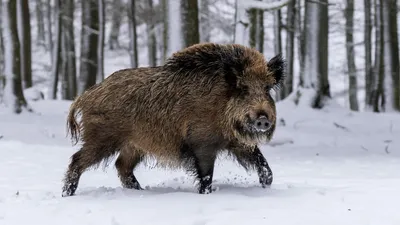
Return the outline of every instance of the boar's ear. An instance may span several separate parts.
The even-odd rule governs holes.
[[[286,63],[284,59],[283,58],[281,53],[279,53],[279,54],[270,59],[268,63],[267,62],[268,69],[271,75],[274,76],[275,81],[274,85],[273,83],[274,88],[279,88],[283,85],[285,77],[285,71]]]

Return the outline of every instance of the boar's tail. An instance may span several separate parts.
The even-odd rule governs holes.
[[[77,116],[80,103],[80,97],[78,97],[71,105],[70,107],[68,116],[67,121],[67,137],[69,132],[71,134],[71,138],[73,141],[73,143],[74,145],[78,143],[80,132],[80,125],[77,121]]]

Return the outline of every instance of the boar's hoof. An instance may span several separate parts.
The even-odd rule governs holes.
[[[271,186],[271,185],[273,181],[273,176],[272,171],[266,171],[268,172],[261,174],[263,175],[260,175],[259,179],[260,183],[264,189],[265,188]]]

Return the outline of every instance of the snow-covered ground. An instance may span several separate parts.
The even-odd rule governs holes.
[[[258,183],[256,173],[248,174],[234,162],[222,158],[217,161],[214,183],[216,191],[208,195],[197,195],[192,177],[187,176],[184,171],[170,171],[139,166],[136,171],[137,178],[146,189],[142,191],[122,189],[112,163],[105,171],[101,168],[84,173],[75,197],[61,198],[62,178],[71,156],[76,150],[66,137],[65,119],[70,102],[58,101],[40,101],[31,103],[37,114],[12,115],[0,107],[0,193],[0,225],[49,224],[68,224],[123,225],[127,224],[154,225],[215,225],[270,224],[377,225],[400,225],[398,209],[400,198],[400,114],[354,113],[333,105],[321,111],[315,111],[303,106],[296,107],[288,100],[278,104],[278,114],[285,119],[285,124],[278,127],[274,140],[270,146],[263,146],[262,150],[274,172],[274,182],[270,189],[262,189]]]

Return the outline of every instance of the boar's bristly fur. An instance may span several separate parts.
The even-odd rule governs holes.
[[[62,196],[74,195],[81,175],[86,170],[118,154],[115,164],[123,188],[142,189],[133,172],[138,164],[148,158],[156,159],[158,165],[173,168],[184,168],[193,173],[199,182],[198,193],[211,193],[215,158],[220,152],[226,151],[235,158],[246,169],[253,169],[257,171],[262,188],[272,184],[272,171],[257,145],[270,141],[275,130],[276,114],[275,104],[270,94],[271,90],[282,85],[284,77],[284,61],[279,54],[267,62],[261,53],[254,49],[235,44],[220,44],[206,43],[191,46],[175,53],[161,66],[125,69],[114,72],[102,82],[87,90],[72,103],[67,122],[69,132],[75,143],[82,142],[80,150],[73,155],[65,176]]]

